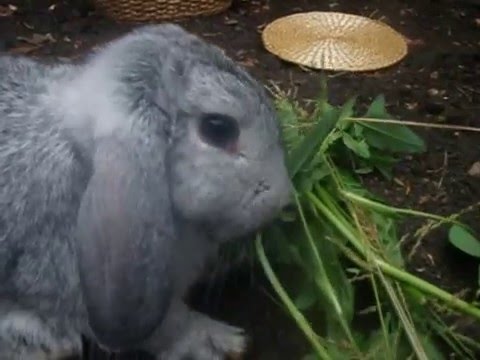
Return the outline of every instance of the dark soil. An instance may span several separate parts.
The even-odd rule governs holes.
[[[315,1],[299,0],[245,1],[237,0],[227,12],[212,17],[191,19],[181,22],[186,28],[223,48],[230,55],[248,68],[251,73],[266,84],[272,81],[285,90],[296,89],[299,99],[316,97],[319,89],[318,73],[304,70],[283,62],[267,52],[262,45],[259,33],[265,24],[281,16],[307,10],[333,10],[374,17],[382,20],[404,34],[411,40],[409,54],[400,64],[378,72],[358,74],[341,74],[330,81],[331,101],[341,103],[352,95],[359,94],[365,103],[380,93],[385,94],[391,112],[401,119],[457,125],[480,126],[480,9],[478,0],[449,1],[417,0],[361,0]],[[371,189],[385,196],[394,204],[449,215],[480,201],[480,178],[469,175],[468,170],[480,157],[480,136],[472,132],[417,129],[427,142],[429,149],[427,153],[402,162],[398,167],[395,175],[398,181],[390,183],[372,177],[366,180]],[[47,59],[60,58],[77,58],[90,49],[129,30],[131,25],[117,24],[81,5],[81,1],[0,1],[0,51],[22,53]],[[199,292],[194,304],[209,313],[247,329],[253,340],[249,359],[299,359],[305,349],[305,343],[291,321],[271,299],[259,271],[254,277],[235,272],[213,293]],[[456,292],[464,291],[467,298],[472,299],[477,288],[478,262],[460,254],[448,245],[446,230],[438,230],[426,237],[415,251],[410,263],[411,270],[449,291]],[[461,218],[480,233],[478,209]],[[417,221],[402,226],[402,232],[413,232],[421,223]],[[470,335],[475,334],[480,338],[479,325],[466,328]],[[18,11],[8,15],[8,3],[17,5]],[[29,43],[21,40],[21,36],[32,39],[33,34],[42,34]],[[406,239],[405,251],[412,249],[413,240]],[[51,34],[53,40],[49,41],[45,34]]]

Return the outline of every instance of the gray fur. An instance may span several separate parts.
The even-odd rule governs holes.
[[[196,360],[220,359],[230,352],[242,351],[246,343],[242,331],[189,309],[183,302],[184,294],[200,275],[207,260],[214,255],[222,242],[247,235],[270,221],[289,200],[291,185],[286,171],[280,133],[272,104],[262,87],[216,48],[174,25],[143,26],[103,47],[79,65],[45,65],[28,58],[0,56],[0,247],[0,360],[12,360],[43,357],[52,359],[64,354],[81,352],[80,334],[84,335],[112,351],[144,348],[163,360],[175,360],[187,355]],[[237,119],[241,130],[237,152],[230,153],[208,145],[198,135],[197,126],[201,115],[209,112],[225,114]]]

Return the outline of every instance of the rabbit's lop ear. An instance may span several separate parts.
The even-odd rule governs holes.
[[[81,287],[87,312],[89,324],[97,341],[105,347],[116,350],[128,349],[148,337],[161,322],[169,304],[171,295],[170,268],[169,262],[174,231],[163,160],[158,154],[139,154],[139,149],[131,150],[132,144],[115,139],[109,138],[99,141],[95,153],[91,178],[79,209],[77,229],[77,250]]]

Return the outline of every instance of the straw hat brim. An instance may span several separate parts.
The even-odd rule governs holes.
[[[262,33],[262,40],[266,49],[283,60],[307,67],[317,69],[344,71],[369,71],[388,67],[398,62],[407,55],[408,49],[405,38],[389,26],[379,21],[360,16],[337,12],[305,12],[291,15],[277,19],[266,26]]]

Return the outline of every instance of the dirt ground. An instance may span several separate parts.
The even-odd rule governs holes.
[[[267,52],[262,45],[259,33],[265,24],[281,16],[301,11],[318,10],[342,11],[380,19],[404,34],[410,41],[410,54],[400,63],[386,70],[362,74],[338,74],[330,83],[332,101],[338,104],[356,93],[364,103],[382,92],[388,99],[390,112],[402,119],[456,125],[480,126],[480,6],[478,0],[444,1],[422,0],[358,0],[318,1],[296,0],[236,0],[227,12],[215,16],[181,21],[182,25],[221,47],[264,83],[274,82],[283,89],[296,89],[298,98],[311,98],[317,95],[319,88],[318,73],[307,71],[283,62]],[[418,129],[419,133],[427,140],[428,153],[403,161],[396,170],[396,182],[389,184],[373,177],[366,180],[371,189],[387,197],[393,204],[448,215],[480,201],[480,177],[468,174],[474,162],[480,161],[480,133],[427,129]],[[63,58],[78,59],[90,49],[129,30],[132,25],[118,24],[93,12],[91,8],[79,5],[81,1],[56,1],[34,0],[26,7],[27,1],[0,0],[0,51],[22,53],[47,59]],[[305,348],[305,343],[285,314],[271,301],[259,274],[254,277],[237,272],[219,287],[222,296],[197,296],[196,305],[213,315],[245,328],[252,337],[251,352],[247,359],[298,359]],[[460,254],[448,245],[446,230],[438,230],[427,237],[419,246],[411,259],[410,268],[421,276],[452,292],[461,292],[471,300],[478,287],[478,261]],[[480,234],[478,209],[462,218]],[[402,225],[402,232],[412,232],[422,223],[414,221]],[[405,250],[409,251],[413,245],[411,238],[405,241]],[[471,335],[474,330],[480,337],[479,324],[468,329]],[[11,13],[8,4],[17,5],[18,11]]]

